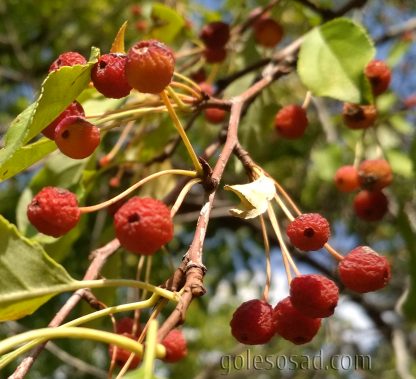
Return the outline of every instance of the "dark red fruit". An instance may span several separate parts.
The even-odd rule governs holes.
[[[256,42],[260,45],[268,48],[272,48],[282,40],[283,34],[283,29],[280,24],[273,19],[268,17],[262,17],[257,21],[253,24],[254,32],[254,37]]]
[[[190,75],[191,79],[198,83],[204,82],[207,78],[206,72],[204,68],[203,67],[194,72]]]
[[[157,94],[163,91],[170,83],[173,77],[175,62],[175,58],[171,49],[164,44],[156,40],[139,41],[128,51],[125,69],[126,77],[129,84],[138,91],[145,93]]]
[[[365,74],[369,80],[372,88],[373,93],[375,96],[379,95],[387,90],[389,86],[391,79],[391,73],[390,69],[384,61],[378,60],[372,60],[367,66],[365,70]]]
[[[113,345],[109,345],[109,349],[108,350],[110,359],[112,359],[114,353],[115,355],[115,361],[118,366],[123,367],[129,358],[131,354],[131,352],[130,351]],[[129,366],[128,369],[133,369],[137,367],[140,363],[142,358],[137,355],[134,355],[134,357]],[[127,337],[131,339],[136,340],[136,338],[132,335],[128,333],[121,333],[121,335]]]
[[[216,108],[208,108],[204,110],[204,113],[205,119],[211,123],[216,124],[220,123],[224,121],[226,117],[226,111],[222,109]]]
[[[98,61],[93,67],[91,73],[91,79],[95,88],[107,98],[121,98],[127,96],[130,92],[132,88],[127,81],[125,73],[126,55],[122,54],[105,54],[100,57]]]
[[[135,323],[134,318],[128,317],[124,317],[116,321],[116,333],[118,334],[122,334],[126,333],[131,335],[135,337],[137,337],[140,335],[141,331],[140,325],[139,324],[137,328],[136,326],[136,331],[134,334],[133,331]]]
[[[212,22],[208,24],[203,27],[200,34],[200,38],[207,47],[215,49],[224,47],[228,41],[230,37],[230,29],[229,24],[220,21],[218,22]]]
[[[152,255],[173,238],[173,224],[169,208],[162,202],[156,199],[150,198],[141,198],[136,196],[130,199],[123,205],[119,209],[114,216],[114,224],[116,236],[124,248],[136,254]]]
[[[277,334],[297,345],[304,344],[311,341],[318,331],[321,324],[321,318],[315,318],[307,317],[291,304],[291,297],[287,297],[278,303],[274,309],[274,317],[277,324]]]
[[[232,335],[240,342],[244,344],[251,345],[265,344],[273,337],[276,332],[276,322],[273,316],[273,307],[265,301],[255,299],[243,303],[238,307],[234,313],[230,323]]]
[[[65,118],[71,116],[81,116],[81,117],[85,116],[85,113],[83,108],[81,104],[76,101],[75,101],[69,105],[63,112],[42,131],[42,134],[48,138],[52,140],[54,140],[55,136],[55,131],[58,124]]]
[[[59,55],[59,56],[51,65],[49,69],[49,72],[51,72],[59,69],[60,67],[65,66],[69,66],[86,64],[87,62],[86,58],[77,52],[75,52],[69,51],[71,52],[66,52]]]
[[[374,123],[377,117],[377,108],[373,105],[361,105],[348,103],[344,103],[343,111],[342,115],[344,122],[348,128],[356,130],[357,129],[365,129],[371,127]]]
[[[380,190],[388,185],[392,182],[393,178],[392,170],[390,164],[386,160],[382,159],[375,159],[371,160],[365,160],[359,165],[358,170],[359,182],[362,188],[372,191],[376,190]]]
[[[366,221],[378,221],[382,219],[387,212],[388,208],[388,200],[384,193],[380,191],[372,191],[362,190],[355,196],[354,201],[354,209],[357,216],[362,219]]]
[[[312,274],[310,275],[303,275],[295,277],[290,284],[290,295],[291,303],[302,313],[306,316],[313,318],[321,318],[328,317],[332,315],[338,302],[339,294],[338,288],[333,281],[319,274]]]
[[[91,155],[100,143],[100,132],[98,128],[81,117],[77,116],[70,116],[63,119],[56,128],[55,133],[55,141],[60,151],[67,156],[74,159],[82,159]]]
[[[327,220],[319,214],[315,213],[311,213],[307,214],[303,214],[295,218],[287,227],[287,234],[292,244],[301,250],[307,251],[314,250],[318,250],[323,247],[330,237],[330,226]]]
[[[359,188],[360,185],[357,170],[354,166],[350,165],[346,165],[339,168],[336,172],[334,179],[335,184],[338,190],[342,192],[351,192]]]
[[[76,196],[71,192],[65,189],[54,187],[45,187],[33,198],[27,209],[27,215],[29,220],[35,227],[41,233],[55,237],[60,237],[76,226],[80,218],[80,212]]]
[[[207,63],[213,64],[222,62],[226,59],[227,53],[226,49],[221,47],[219,48],[208,48],[208,47],[204,49],[203,54]]]
[[[161,344],[165,346],[166,352],[166,356],[162,359],[166,362],[173,363],[178,361],[184,358],[187,354],[187,344],[184,336],[181,330],[177,329],[172,329],[166,336],[162,341]]]
[[[288,105],[284,107],[276,114],[274,123],[276,131],[278,132],[278,134],[285,138],[292,139],[297,139],[302,137],[308,125],[308,121],[307,117],[306,112],[301,106],[295,105]]]
[[[363,293],[379,290],[387,285],[391,277],[390,265],[387,259],[376,252],[367,246],[359,246],[347,254],[339,264],[338,269],[340,278],[343,284],[352,291]]]

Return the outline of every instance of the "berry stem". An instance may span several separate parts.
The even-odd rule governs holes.
[[[290,196],[284,189],[280,184],[278,181],[273,178],[275,185],[277,189],[287,202],[292,208],[298,216],[302,214],[302,213]],[[271,176],[267,174],[270,178]]]
[[[181,74],[180,73],[175,71],[173,75],[188,83],[192,87],[196,90],[197,94],[198,93],[200,92],[200,88],[198,84],[194,81],[186,76]]]
[[[342,261],[344,258],[344,256],[342,255],[328,243],[327,242],[324,246],[327,251],[336,259],[339,261]]]
[[[201,177],[203,174],[203,169],[201,164],[194,150],[178,117],[175,110],[170,101],[166,91],[161,91],[160,95],[162,99],[165,104],[171,118],[175,126],[183,141],[192,161],[196,171]]]
[[[192,106],[184,103],[181,97],[184,95],[176,93],[170,85],[169,87],[168,85],[167,90],[169,94],[173,99],[177,105],[180,110],[185,111],[190,111],[192,110]]]
[[[200,92],[199,92],[195,90],[191,87],[185,84],[173,81],[167,88],[169,90],[170,87],[174,87],[182,89],[188,92],[194,100],[201,100],[202,97]]]
[[[263,239],[266,259],[266,282],[265,287],[263,293],[263,300],[267,302],[268,304],[269,300],[269,293],[271,282],[271,271],[270,250],[270,246],[265,223],[264,218],[261,214],[260,216],[260,220]]]
[[[309,106],[312,99],[312,95],[311,91],[307,91],[305,97],[304,101],[302,105],[302,108],[306,110]]]
[[[182,51],[179,52],[175,54],[175,58],[178,59],[179,59],[202,53],[204,49],[203,47],[199,47],[199,46],[194,48]]]
[[[143,363],[143,368],[144,372],[143,379],[153,379],[154,363],[156,357],[157,339],[158,321],[154,318],[149,324],[148,330],[146,336],[146,348],[144,352]]]
[[[81,213],[82,214],[94,212],[107,207],[125,197],[131,193],[144,184],[156,178],[169,174],[173,174],[187,176],[194,178],[196,177],[196,173],[193,171],[177,169],[170,169],[168,170],[161,171],[150,175],[136,183],[118,195],[113,198],[102,203],[97,204],[92,206],[82,207],[79,208]]]
[[[361,136],[355,145],[354,158],[353,166],[357,169],[359,165],[363,158],[364,152],[364,144],[365,140],[366,130],[363,130]]]
[[[288,219],[291,221],[293,221],[295,217],[293,215],[284,203],[281,198],[277,193],[274,197],[274,198],[279,206],[283,211]]]
[[[201,179],[197,178],[191,180],[187,183],[185,185],[182,189],[177,198],[174,204],[171,209],[170,213],[172,218],[173,218],[179,209],[188,193],[194,185],[201,182]]]

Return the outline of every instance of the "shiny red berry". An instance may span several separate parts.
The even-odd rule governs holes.
[[[334,179],[335,184],[338,190],[342,192],[351,192],[359,188],[360,185],[358,175],[357,169],[352,165],[346,165],[341,167],[336,171]]]
[[[128,51],[125,69],[126,77],[129,84],[138,91],[145,93],[157,94],[163,91],[170,83],[173,76],[175,64],[175,57],[173,51],[163,43],[156,40],[148,40],[138,42]]]
[[[347,254],[339,264],[338,269],[339,275],[342,282],[346,287],[355,292],[364,293],[379,290],[387,285],[391,277],[391,272],[390,265],[387,259],[376,252],[368,246],[359,246]]]
[[[393,175],[392,170],[390,164],[386,160],[382,159],[374,159],[370,160],[366,160],[361,163],[358,168],[359,181],[362,188],[372,191],[379,190],[387,186],[391,183],[393,179]]]
[[[200,38],[207,47],[212,48],[221,48],[225,46],[228,41],[230,37],[230,29],[229,24],[224,22],[218,21],[216,22],[212,22],[208,24],[203,27],[200,34]]]
[[[303,214],[295,218],[287,227],[287,234],[292,244],[299,249],[304,251],[317,250],[323,247],[330,237],[330,226],[327,220],[319,214],[315,213],[310,213],[308,214]]]
[[[302,137],[308,125],[308,121],[305,109],[300,106],[296,105],[287,105],[278,112],[275,117],[274,124],[275,128],[279,135],[285,138],[290,139],[297,139]]]
[[[187,345],[186,340],[181,330],[177,329],[172,329],[166,336],[162,341],[161,344],[165,346],[166,352],[166,356],[162,359],[166,362],[173,363],[178,361],[184,358],[187,354]]]
[[[116,236],[119,239],[120,243],[125,249],[137,254],[148,255],[152,255],[173,238],[173,224],[169,208],[162,202],[156,199],[150,198],[141,198],[136,196],[130,199],[123,205],[119,209],[114,216],[114,224]]]
[[[312,340],[319,330],[321,323],[321,318],[313,318],[306,316],[296,308],[295,308],[291,302],[291,298],[289,296],[279,302],[274,309],[274,316],[277,326],[277,334],[297,345],[304,344]]]
[[[290,298],[293,306],[306,316],[313,318],[321,318],[328,317],[332,315],[338,302],[339,294],[338,288],[334,282],[322,275],[316,274],[311,274],[309,275],[303,275],[295,277],[290,284]]]
[[[251,345],[265,344],[273,337],[276,332],[276,323],[273,314],[273,309],[271,305],[262,300],[255,299],[243,303],[238,307],[234,313],[230,323],[232,335],[240,342],[244,344]]]
[[[267,48],[272,48],[282,40],[283,34],[283,29],[280,24],[273,19],[269,17],[262,17],[257,21],[253,25],[254,32],[254,36],[255,40],[258,44]]]
[[[82,159],[88,157],[93,153],[100,143],[100,132],[98,128],[81,117],[77,116],[70,116],[63,119],[56,128],[55,133],[55,141],[60,151],[67,156],[74,159]]]
[[[114,353],[114,358],[117,365],[121,367],[125,365],[131,354],[131,352],[130,351],[113,345],[109,345],[109,347],[108,351],[110,359],[112,359]],[[137,367],[140,363],[142,358],[135,354],[133,359],[129,365],[128,369],[133,369]],[[136,337],[128,333],[120,333],[121,335],[129,338],[136,341]]]
[[[348,128],[356,130],[357,129],[366,129],[372,126],[377,118],[377,108],[373,105],[361,105],[348,103],[344,103],[343,111],[342,115],[344,123]]]
[[[388,210],[388,200],[384,193],[380,191],[374,191],[362,190],[355,196],[354,201],[354,209],[357,216],[362,219],[366,221],[378,221],[382,219]]]
[[[369,80],[372,88],[373,93],[375,96],[379,95],[387,90],[389,86],[391,79],[391,70],[384,61],[378,60],[372,60],[367,66],[365,70],[365,74]]]
[[[54,187],[45,187],[33,198],[27,209],[27,215],[29,220],[35,227],[41,233],[55,237],[60,237],[76,226],[80,218],[80,212],[76,196],[71,192],[65,189]]]
[[[49,69],[49,72],[55,71],[64,66],[70,66],[86,64],[87,62],[86,58],[77,52],[75,52],[69,51],[71,52],[66,52],[59,55],[59,56],[51,65]]]
[[[225,120],[227,112],[225,110],[217,108],[208,108],[204,110],[204,116],[207,121],[214,124],[218,124],[223,122]]]
[[[98,61],[93,67],[91,73],[91,79],[95,88],[107,98],[122,98],[128,95],[132,88],[127,81],[125,73],[126,55],[122,54],[105,54],[100,57]]]

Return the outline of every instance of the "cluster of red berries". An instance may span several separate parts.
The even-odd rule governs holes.
[[[91,74],[92,83],[97,90],[106,97],[119,99],[129,95],[133,88],[144,93],[158,94],[164,90],[170,83],[174,74],[175,58],[172,50],[162,43],[155,40],[137,42],[126,54],[112,53],[102,55],[92,69]],[[45,136],[55,141],[60,151],[64,154],[75,159],[82,159],[91,155],[100,143],[100,133],[98,128],[85,119],[85,113],[82,106],[76,100],[42,131]],[[50,66],[49,72],[55,71],[64,66],[71,66],[88,63],[84,57],[76,52],[67,52],[60,55]]]
[[[203,55],[208,63],[219,63],[224,61],[227,55],[226,45],[230,38],[230,27],[227,23],[220,21],[216,21],[205,25],[202,29],[199,36],[203,43],[204,47]]]

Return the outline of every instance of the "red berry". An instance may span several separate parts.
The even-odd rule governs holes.
[[[162,341],[161,344],[165,346],[166,350],[166,356],[162,359],[166,362],[170,362],[171,363],[176,362],[184,358],[187,354],[187,344],[184,336],[181,330],[177,329],[172,329],[166,336]]]
[[[378,60],[372,60],[367,66],[365,70],[365,74],[369,80],[372,88],[373,94],[376,96],[386,91],[389,86],[391,79],[391,73],[390,69],[384,61]]]
[[[130,13],[131,11],[132,15],[136,16],[136,17],[141,15],[142,13],[142,8],[141,6],[137,4],[132,4],[130,8]]]
[[[253,24],[254,32],[254,37],[257,43],[262,46],[269,48],[273,48],[273,47],[280,42],[283,36],[283,29],[280,24],[271,18],[267,17],[262,17],[257,21]]]
[[[114,224],[116,236],[124,248],[134,253],[146,255],[152,255],[173,238],[173,223],[170,214],[169,208],[162,202],[156,199],[150,198],[141,198],[136,196],[128,200],[114,215]]]
[[[262,300],[255,299],[243,303],[238,307],[234,313],[230,323],[232,335],[240,342],[244,344],[251,345],[265,344],[273,337],[276,332],[276,323],[273,314],[273,309],[271,305]]]
[[[339,294],[338,288],[333,281],[319,274],[313,274],[309,275],[302,275],[294,278],[290,284],[290,295],[291,303],[302,313],[306,316],[313,318],[322,318],[331,316],[338,302]]]
[[[378,221],[382,219],[387,212],[388,208],[388,200],[384,193],[380,191],[372,191],[362,190],[355,196],[354,201],[354,209],[357,216],[362,219],[366,221]]]
[[[218,48],[208,48],[208,47],[204,49],[203,54],[205,58],[207,63],[211,63],[212,64],[216,63],[220,63],[224,61],[226,59],[227,53],[226,49],[222,47]]]
[[[318,250],[323,247],[330,237],[330,226],[327,220],[319,214],[315,213],[310,213],[306,214],[303,214],[295,218],[287,227],[287,234],[292,244],[301,250],[307,251],[312,250]]]
[[[201,68],[194,72],[190,75],[191,79],[198,83],[204,82],[207,78],[207,76],[204,68],[202,66]]]
[[[342,115],[344,122],[348,128],[356,130],[357,129],[365,129],[371,127],[374,123],[377,117],[377,111],[375,105],[361,105],[348,103],[344,103],[343,111]]]
[[[359,246],[347,254],[339,264],[338,269],[340,278],[343,284],[348,288],[356,292],[363,293],[379,290],[387,285],[391,277],[390,265],[387,259],[376,252],[367,246]]]
[[[212,96],[214,92],[214,89],[212,85],[206,82],[200,82],[199,85],[201,92],[204,93],[209,96]]]
[[[307,117],[306,112],[301,106],[295,105],[288,105],[284,107],[276,114],[274,124],[275,122],[275,129],[282,137],[290,139],[297,139],[302,137],[308,125],[308,121]]]
[[[204,113],[205,119],[211,123],[216,124],[223,122],[226,117],[226,111],[222,109],[216,108],[208,108],[204,110]]]
[[[126,77],[129,84],[138,91],[145,93],[157,94],[163,91],[170,83],[173,77],[175,62],[175,58],[171,49],[164,44],[156,40],[139,41],[128,51],[125,69]]]
[[[136,327],[136,331],[133,335],[134,324],[135,324],[134,318],[128,317],[124,317],[116,321],[116,333],[118,334],[122,334],[126,333],[131,335],[137,337],[141,334],[141,329],[139,324],[137,328]]]
[[[372,160],[366,160],[361,163],[358,168],[358,172],[359,180],[361,187],[370,191],[379,190],[387,186],[392,182],[393,178],[392,170],[390,164],[386,160],[382,159],[376,159]]]
[[[49,72],[51,72],[59,69],[60,67],[65,66],[69,66],[86,64],[87,62],[86,58],[77,52],[75,52],[69,51],[71,52],[66,52],[59,55],[59,56],[51,65],[49,69]]]
[[[147,21],[145,20],[138,20],[135,24],[135,28],[137,31],[142,33],[146,31],[149,27],[149,25]]]
[[[75,101],[69,105],[63,112],[42,131],[43,135],[52,140],[54,140],[55,136],[55,131],[58,124],[65,118],[71,116],[81,116],[81,117],[85,116],[85,113],[83,108],[81,104],[76,101]]]
[[[415,107],[416,107],[416,94],[413,94],[403,100],[403,104],[405,108],[409,109]]]
[[[335,184],[338,190],[342,192],[351,192],[359,188],[359,181],[357,169],[351,165],[347,165],[341,167],[336,171],[334,179]]]
[[[33,198],[27,209],[27,215],[29,220],[36,228],[41,233],[55,237],[60,237],[76,226],[80,218],[80,212],[76,196],[71,192],[65,189],[54,187],[45,187]]]
[[[207,47],[215,49],[224,47],[228,41],[230,37],[230,29],[229,24],[220,21],[218,22],[212,22],[208,24],[203,27],[200,34],[200,38]]]
[[[81,117],[77,116],[70,116],[63,119],[56,128],[55,133],[55,141],[60,151],[67,156],[74,159],[82,159],[91,155],[100,143],[100,132],[98,128]]]
[[[113,352],[115,355],[115,361],[117,365],[121,367],[125,365],[131,354],[131,352],[130,351],[113,345],[109,345],[109,349],[108,350],[110,358],[114,357],[113,356]],[[129,369],[133,369],[137,367],[140,363],[142,358],[137,355],[134,355],[134,357],[129,366]],[[128,333],[121,333],[121,335],[127,337],[131,339],[136,340],[136,338],[132,335]]]
[[[122,54],[105,54],[100,57],[98,61],[93,67],[91,73],[91,79],[96,89],[106,97],[109,98],[121,98],[127,96],[130,92],[132,88],[127,81],[125,71],[126,55]]]
[[[274,309],[274,317],[277,324],[277,334],[283,338],[292,342],[293,343],[298,345],[310,342],[317,333],[321,324],[321,319],[308,317],[303,314],[292,305],[290,297],[287,297],[278,303]]]

